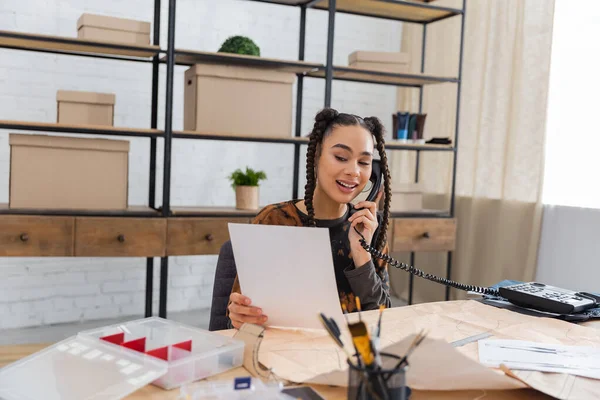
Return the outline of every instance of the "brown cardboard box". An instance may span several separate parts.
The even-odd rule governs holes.
[[[150,45],[150,32],[151,24],[148,22],[85,13],[77,20],[77,26],[78,38],[83,39],[106,42],[112,42],[135,45]]]
[[[60,209],[123,210],[127,208],[128,200],[128,162],[129,142],[121,140],[93,139],[40,135],[10,134],[9,140],[10,150],[10,166],[9,207],[25,209]]]
[[[244,136],[285,137],[291,136],[294,73],[276,71],[264,69],[227,65],[198,64],[189,68],[185,73],[184,106],[184,129],[207,134],[227,134]]]
[[[115,95],[111,94],[87,92],[75,91],[65,91],[59,90],[57,93],[57,123],[81,125],[103,125],[114,126],[114,113]]]
[[[392,200],[390,206],[390,211],[398,212],[419,211],[423,209],[423,194],[421,185],[417,183],[406,183],[408,184],[396,185],[392,191]]]
[[[349,66],[355,68],[387,72],[400,73],[407,72],[409,64],[409,53],[393,52],[355,51],[349,55]]]

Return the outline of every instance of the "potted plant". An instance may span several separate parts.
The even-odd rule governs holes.
[[[260,50],[259,46],[255,44],[253,40],[247,37],[239,35],[230,37],[222,44],[218,52],[230,53],[248,55],[260,57]]]
[[[255,171],[247,166],[245,172],[240,169],[235,170],[229,177],[232,182],[232,186],[236,192],[236,208],[246,210],[257,210],[259,201],[259,181],[266,179],[266,175],[264,171]]]

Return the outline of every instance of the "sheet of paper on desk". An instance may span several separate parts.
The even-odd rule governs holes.
[[[487,339],[479,342],[479,359],[482,364],[493,367],[504,365],[512,370],[526,370],[562,373],[592,378],[600,380],[600,349],[590,347],[540,343],[536,342],[517,340],[501,340]]]
[[[507,376],[502,372],[492,370],[465,356],[456,350],[446,341],[426,338],[410,357],[410,363],[407,375],[407,383],[411,388],[419,390],[443,390],[496,389],[500,390],[526,388],[524,384],[517,380]],[[333,372],[313,378],[308,382],[318,384],[330,384],[342,386],[347,386],[348,373]],[[400,342],[387,347],[381,351],[399,356],[403,356],[414,338],[413,334]]]
[[[337,321],[341,328],[344,321],[339,299],[335,277],[329,232],[327,228],[312,228],[251,224],[239,224],[229,223],[229,230],[240,284],[243,294],[251,298],[253,304],[261,308],[268,317],[267,325],[290,328],[305,328],[324,329],[316,316],[321,312]]]
[[[450,349],[478,363],[481,368],[489,368],[479,364],[478,343],[474,342],[457,348],[452,347],[449,343],[486,332],[491,333],[493,338],[528,340],[539,342],[585,345],[589,347],[600,348],[600,330],[553,319],[533,317],[485,305],[475,301],[445,301],[386,309],[383,314],[381,343],[383,348],[390,347],[425,328],[429,333],[427,338],[447,341]],[[333,379],[327,384],[338,384],[346,379],[345,356],[324,331],[283,330],[269,329],[265,333],[258,359],[266,366],[273,369],[274,373],[283,379],[295,382],[307,382],[323,374],[337,375],[338,379]],[[600,398],[600,381],[573,375],[532,371],[511,371],[513,375],[533,388],[559,399],[574,399]],[[456,372],[455,386],[462,385],[469,387],[480,384],[456,369],[453,361],[448,361],[446,373]],[[420,384],[428,384],[427,390],[439,390],[438,381],[426,371]],[[362,312],[362,318],[370,327],[378,322],[378,311]],[[349,319],[357,320],[357,314],[350,314]],[[349,338],[343,337],[346,345],[350,344]],[[435,358],[434,363],[442,359]]]

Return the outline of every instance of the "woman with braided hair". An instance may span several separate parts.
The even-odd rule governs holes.
[[[384,129],[379,119],[375,117],[362,118],[354,115],[342,113],[328,107],[316,115],[313,129],[310,135],[306,157],[306,182],[304,199],[292,200],[267,206],[260,211],[252,223],[275,225],[325,227],[329,228],[337,288],[341,305],[345,305],[349,313],[356,310],[356,295],[361,299],[362,310],[377,309],[381,304],[390,307],[389,280],[386,263],[372,258],[370,253],[363,249],[359,241],[362,235],[367,243],[384,253],[388,253],[387,238],[389,207],[391,197],[390,178],[384,144]],[[240,285],[236,277],[230,297],[227,311],[230,326],[237,328],[247,322],[261,325],[267,322],[269,316],[263,315],[259,305],[254,305],[248,297],[241,294]],[[361,201],[354,206],[351,202],[363,191],[369,182],[375,150],[377,150],[384,179],[385,201],[383,213],[377,212],[376,202]]]

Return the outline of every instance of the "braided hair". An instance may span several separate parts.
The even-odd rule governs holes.
[[[316,115],[314,126],[309,136],[309,140],[306,158],[306,180],[304,200],[308,215],[309,222],[309,226],[316,226],[313,201],[313,197],[316,185],[315,166],[320,154],[320,148],[317,146],[322,143],[323,139],[330,134],[334,127],[343,126],[360,126],[371,132],[375,139],[377,149],[379,153],[381,169],[384,176],[384,186],[385,198],[382,223],[379,228],[381,233],[377,236],[377,242],[373,246],[382,252],[387,240],[387,233],[389,221],[389,213],[391,198],[391,178],[388,166],[387,157],[385,150],[385,130],[380,120],[376,117],[363,118],[353,115],[339,112],[331,108],[325,108]]]

